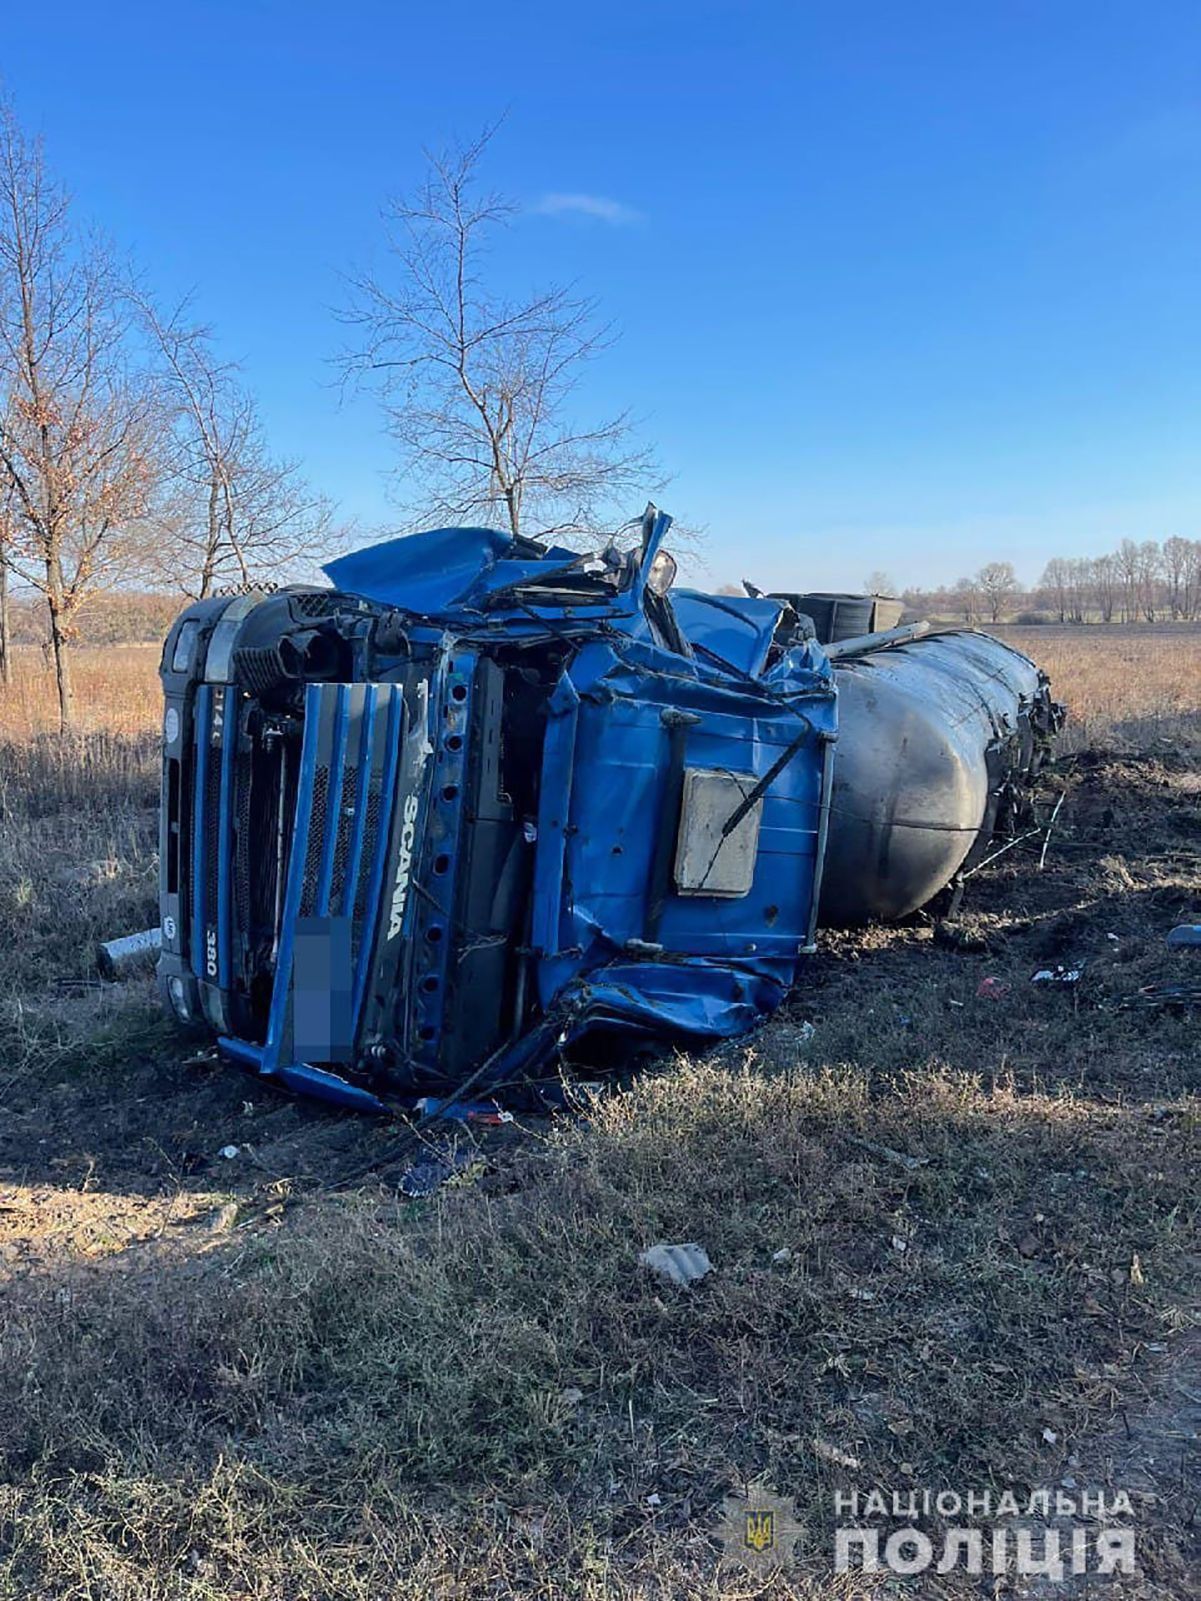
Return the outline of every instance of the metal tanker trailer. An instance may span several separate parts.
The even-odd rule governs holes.
[[[1032,786],[1048,754],[1062,712],[1051,700],[1047,677],[1026,655],[993,637],[967,628],[933,632],[921,625],[828,646],[837,685],[839,729],[819,916],[828,927],[899,918],[925,905],[979,860],[996,834],[1017,828],[1031,812]]]

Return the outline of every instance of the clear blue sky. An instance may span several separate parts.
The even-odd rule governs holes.
[[[0,74],[84,210],[138,257],[149,282],[168,298],[190,289],[259,394],[273,443],[366,525],[388,526],[388,445],[370,403],[340,406],[327,359],[338,348],[339,273],[377,255],[380,203],[420,172],[422,145],[470,135],[507,108],[489,176],[527,204],[505,260],[538,281],[577,278],[624,331],[586,386],[597,411],[632,404],[676,479],[664,501],[709,528],[709,576],[825,586],[855,584],[878,566],[905,582],[948,579],[997,555],[1034,579],[1048,554],[1087,553],[1130,536],[1201,535],[1198,425],[1201,420],[1201,7],[1188,3],[994,0],[910,3],[509,5],[227,0],[63,2],[49,13],[28,5],[5,8]],[[614,202],[611,217],[535,211],[541,196],[568,193]]]

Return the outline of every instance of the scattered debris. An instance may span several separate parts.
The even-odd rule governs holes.
[[[496,1126],[514,1122],[514,1113],[499,1108],[494,1102],[461,1102],[450,1098],[444,1099],[426,1096],[415,1102],[415,1109],[421,1116],[430,1118],[437,1116],[445,1120],[488,1126]]]
[[[220,1057],[216,1047],[211,1047],[194,1053],[182,1059],[181,1066],[185,1068],[195,1068],[214,1067],[219,1065]]]
[[[398,1187],[401,1193],[412,1199],[427,1198],[450,1178],[465,1171],[475,1164],[475,1156],[471,1150],[448,1141],[431,1149],[430,1154],[422,1160],[411,1164],[399,1178]]]
[[[1140,988],[1136,994],[1122,1002],[1122,1009],[1141,1007],[1146,1008],[1183,1008],[1201,1004],[1201,984],[1149,984]]]
[[[162,944],[162,929],[156,927],[130,935],[100,943],[97,949],[97,964],[102,977],[111,981],[120,981],[143,969],[151,968],[158,959]]]
[[[807,1043],[813,1039],[816,1033],[815,1025],[811,1021],[805,1020],[799,1026],[797,1030],[797,1038],[800,1043]]]
[[[812,1446],[815,1454],[821,1459],[834,1465],[853,1470],[859,1470],[862,1465],[860,1459],[849,1453],[820,1439],[813,1439]]]
[[[1166,943],[1171,948],[1201,948],[1201,923],[1177,925],[1168,933]]]
[[[989,975],[982,979],[977,988],[976,994],[978,998],[997,1000],[1004,998],[1011,992],[1012,987],[1010,983],[995,976]]]
[[[236,1225],[239,1213],[239,1206],[237,1202],[231,1201],[223,1204],[212,1214],[208,1226],[211,1233],[226,1233]]]
[[[851,1143],[904,1169],[910,1171],[928,1164],[930,1158],[914,1156],[896,1151],[890,1147],[856,1136],[848,1136]]]
[[[785,1264],[791,1261],[793,1253],[790,1247],[784,1246],[773,1253],[771,1259],[773,1263],[780,1264]]]
[[[1083,964],[1073,967],[1066,967],[1058,963],[1054,968],[1042,968],[1032,975],[1031,983],[1038,984],[1058,984],[1069,985],[1077,983],[1081,978],[1083,971]]]
[[[712,1264],[703,1248],[694,1242],[676,1244],[659,1243],[643,1251],[638,1258],[640,1264],[664,1279],[682,1286],[686,1286],[703,1278],[712,1270]]]
[[[237,1145],[231,1144],[227,1144],[219,1150],[218,1154],[222,1159],[231,1160],[237,1157],[240,1153],[240,1149]]]

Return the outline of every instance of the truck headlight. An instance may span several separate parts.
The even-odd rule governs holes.
[[[194,620],[188,620],[182,624],[176,640],[172,658],[172,671],[178,673],[188,673],[192,668],[199,631],[199,623]]]
[[[170,1000],[177,1017],[182,1022],[187,1023],[191,1021],[191,1013],[183,979],[178,976],[173,976],[168,979],[167,987]]]

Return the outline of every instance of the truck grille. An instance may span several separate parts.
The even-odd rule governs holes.
[[[356,965],[373,928],[380,892],[391,810],[389,781],[401,735],[403,708],[400,686],[389,684],[309,684],[306,691],[302,744],[247,742],[233,687],[202,685],[197,697],[191,852],[193,894],[190,951],[192,969],[202,984],[231,994],[248,993],[254,980],[272,982],[271,1015],[278,1026],[290,976],[291,933],[298,918],[348,918]],[[260,1026],[271,1036],[272,1022],[260,1014]]]

